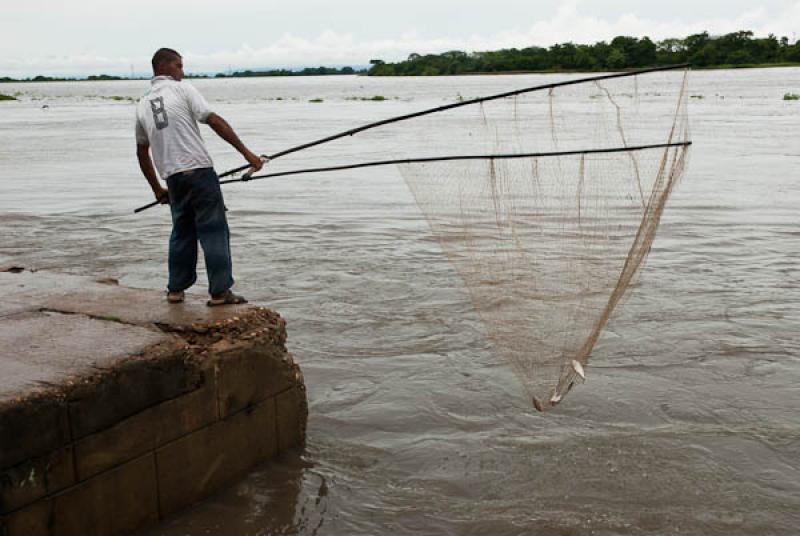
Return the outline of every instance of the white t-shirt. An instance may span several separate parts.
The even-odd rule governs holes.
[[[166,178],[176,173],[193,169],[212,167],[213,163],[202,139],[197,122],[206,123],[208,116],[211,112],[206,101],[195,87],[186,82],[176,81],[170,76],[157,76],[152,79],[150,89],[140,100],[137,106],[135,131],[137,144],[150,145],[155,166],[161,177]]]

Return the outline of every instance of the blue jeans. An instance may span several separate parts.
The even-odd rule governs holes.
[[[199,240],[203,250],[209,283],[209,293],[215,295],[225,292],[233,285],[232,268],[229,240],[230,235],[225,212],[225,208],[218,178],[213,168],[203,168],[175,174],[167,178],[167,182],[173,226],[169,244],[169,274],[168,291],[173,292],[183,291],[193,285],[197,278],[196,269]]]

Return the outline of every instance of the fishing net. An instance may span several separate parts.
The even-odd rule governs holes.
[[[643,75],[569,86],[497,100],[421,118],[414,131],[426,139],[403,139],[405,147],[414,146],[414,154],[451,154],[456,146],[460,153],[506,154],[579,152],[574,154],[518,158],[497,158],[402,164],[400,170],[443,249],[462,278],[498,352],[511,365],[537,410],[544,410],[558,403],[577,381],[582,381],[594,343],[647,257],[668,198],[686,167],[688,145],[633,149],[629,148],[688,142],[687,71]],[[580,150],[626,149],[630,150],[584,153]]]
[[[497,354],[510,364],[535,407],[543,412],[558,403],[577,381],[583,381],[591,352],[605,324],[640,270],[648,254],[669,196],[686,167],[690,137],[687,110],[687,69],[578,83],[462,106],[394,123],[338,141],[327,147],[325,162],[332,165],[383,157],[414,160],[398,167],[442,248],[465,283],[475,308],[484,322]],[[391,156],[376,149],[385,145],[391,139]],[[479,158],[438,159],[456,155]]]
[[[327,166],[351,168],[353,162],[391,157],[395,161],[437,239],[463,281],[499,355],[511,365],[536,409],[545,410],[560,402],[576,381],[583,381],[591,352],[605,324],[640,270],[648,254],[667,201],[686,166],[690,141],[687,108],[687,70],[668,69],[601,79],[574,79],[542,90],[522,92],[501,98],[477,99],[398,118],[391,118],[284,151],[276,156],[303,151],[301,159],[285,158],[264,177],[298,173],[297,164],[324,161]]]

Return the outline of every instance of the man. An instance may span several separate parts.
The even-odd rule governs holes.
[[[228,225],[218,178],[196,122],[207,123],[215,133],[234,147],[249,163],[253,172],[262,168],[262,160],[245,146],[225,120],[211,111],[202,95],[190,84],[182,81],[184,76],[182,57],[173,49],[161,48],[152,57],[153,77],[150,90],[139,100],[136,113],[136,130],[137,156],[141,170],[158,201],[170,204],[173,226],[169,244],[169,277],[167,299],[169,303],[181,303],[184,299],[184,291],[196,282],[197,245],[198,239],[203,249],[209,282],[210,306],[245,303],[246,299],[230,291],[233,284]],[[168,190],[164,189],[159,182],[156,169],[161,177],[166,179]]]

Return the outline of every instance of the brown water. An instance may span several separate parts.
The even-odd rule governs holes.
[[[149,534],[250,536],[274,534],[795,534],[800,532],[800,230],[800,103],[782,100],[783,93],[800,91],[800,69],[693,72],[690,109],[694,146],[688,174],[672,198],[646,267],[593,353],[587,380],[553,412],[542,415],[533,411],[508,368],[496,364],[484,330],[459,279],[434,240],[398,172],[392,167],[226,187],[238,288],[251,299],[274,307],[288,319],[290,348],[305,371],[311,410],[307,452],[270,465]],[[31,267],[118,276],[125,285],[162,288],[169,217],[163,206],[134,217],[130,209],[150,200],[135,163],[131,104],[106,97],[140,95],[146,82],[2,85],[3,93],[24,92],[21,102],[0,103],[0,263],[13,262]],[[556,75],[389,79],[349,77],[196,81],[196,85],[256,150],[270,152],[372,120],[469,97],[564,78]],[[241,163],[225,143],[207,136],[219,170]],[[364,148],[364,160],[391,150],[391,138],[382,146]],[[385,103],[347,100],[383,94]],[[299,155],[295,163],[320,163]]]

